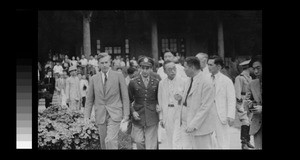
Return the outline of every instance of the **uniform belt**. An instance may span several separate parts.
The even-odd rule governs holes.
[[[168,104],[168,107],[174,107],[174,104]]]

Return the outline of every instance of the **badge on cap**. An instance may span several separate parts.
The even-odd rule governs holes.
[[[144,62],[148,62],[148,58],[144,58]]]

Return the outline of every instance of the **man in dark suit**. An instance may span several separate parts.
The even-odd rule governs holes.
[[[137,61],[141,67],[141,71],[139,76],[132,80],[130,82],[128,87],[130,103],[134,103],[130,108],[133,119],[132,118],[133,125],[132,132],[132,136],[134,140],[137,145],[137,149],[157,149],[158,135],[158,128],[159,116],[156,107],[158,103],[157,95],[158,93],[158,88],[159,80],[154,77],[150,72],[154,62],[151,58],[147,57],[142,57]]]
[[[55,87],[55,80],[53,76],[52,75],[52,71],[49,69],[47,73],[47,74],[43,80],[44,84],[44,86],[47,92],[46,91],[45,102],[45,106],[46,108],[50,107],[51,102],[52,104],[52,99]]]

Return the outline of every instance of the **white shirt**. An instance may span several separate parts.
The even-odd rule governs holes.
[[[126,85],[128,86],[131,80],[131,79],[128,75],[125,79]]]
[[[53,72],[56,73],[57,73],[57,72],[61,74],[63,71],[63,67],[61,65],[57,66],[59,65],[55,65],[53,69]]]
[[[71,61],[72,65],[73,66],[77,67],[77,60],[73,60]]]
[[[88,81],[85,79],[81,79],[80,82],[80,87],[81,97],[86,97],[88,86]],[[86,86],[86,90],[83,90],[84,84]]]
[[[184,71],[184,67],[179,64],[175,64],[176,68],[176,76],[178,76],[184,80],[187,80],[188,78]],[[157,74],[159,74],[162,80],[166,78],[167,78],[167,76],[164,72],[163,66],[159,68],[157,72]]]
[[[105,77],[105,76],[103,72],[101,70],[102,81],[104,85]],[[111,69],[109,69],[106,74],[108,80],[108,74],[110,70]]]
[[[176,100],[175,100],[174,96],[176,93],[174,92],[176,92],[175,88],[177,88],[175,85],[175,80],[176,76],[173,80],[171,80],[168,78],[166,79],[168,84],[168,91],[169,95],[168,98],[169,96],[168,104],[176,104]]]
[[[85,58],[80,60],[81,64],[81,65],[86,66],[88,63],[87,59]]]
[[[121,61],[120,64],[121,67],[125,67],[125,62],[123,61]]]

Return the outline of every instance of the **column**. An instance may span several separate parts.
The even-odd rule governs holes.
[[[86,58],[90,58],[89,57],[91,54],[91,45],[90,28],[90,20],[92,13],[93,12],[88,11],[84,11],[83,16],[83,52]]]
[[[221,21],[219,21],[218,26],[218,54],[224,61],[224,41],[223,30],[223,26]]]
[[[160,60],[158,58],[158,41],[157,28],[157,24],[155,20],[152,20],[151,28],[151,32],[152,40],[151,38],[152,42],[152,55],[155,60],[156,61]]]

